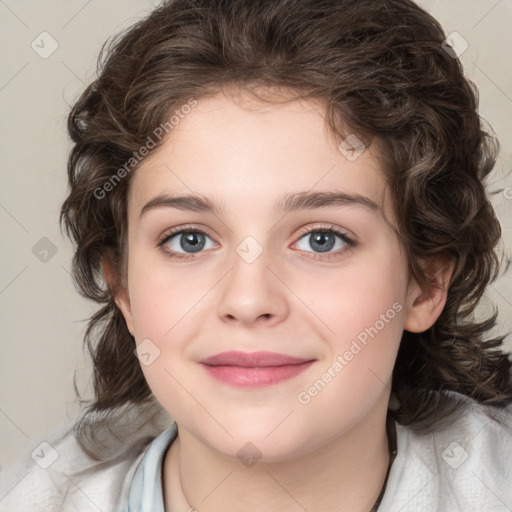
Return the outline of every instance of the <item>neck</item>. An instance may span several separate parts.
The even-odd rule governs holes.
[[[262,511],[275,512],[285,510],[292,512],[304,512],[304,510],[348,512],[369,512],[377,499],[384,484],[389,462],[389,452],[386,428],[387,400],[379,404],[352,429],[335,438],[314,452],[282,462],[259,462],[251,467],[246,467],[237,459],[223,455],[207,446],[183,429],[179,429],[179,435],[167,452],[164,463],[164,500],[166,511],[187,510],[193,507],[199,512],[209,512],[220,510],[227,512],[243,510],[249,512]]]

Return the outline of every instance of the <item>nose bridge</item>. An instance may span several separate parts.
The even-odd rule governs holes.
[[[283,287],[269,267],[274,267],[271,258],[271,251],[258,242],[254,236],[246,236],[234,249],[234,253],[231,262],[231,270],[221,286],[221,295],[218,305],[218,315],[225,320],[236,321],[247,324],[264,319],[275,322],[281,321],[287,314],[287,303]]]

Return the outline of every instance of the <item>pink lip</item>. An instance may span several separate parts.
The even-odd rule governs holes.
[[[213,378],[240,387],[264,387],[290,378],[299,374],[310,366],[315,360],[301,358],[270,352],[255,352],[249,353],[233,351],[216,354],[200,362]]]

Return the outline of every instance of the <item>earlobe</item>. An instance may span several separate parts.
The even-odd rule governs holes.
[[[131,310],[131,306],[127,288],[119,284],[117,276],[110,259],[105,255],[102,259],[102,265],[104,278],[114,297],[115,303],[123,315],[127,325],[127,327],[131,335],[134,336],[133,318]]]
[[[118,307],[122,313],[124,317],[129,331],[132,336],[134,336],[133,316],[131,310],[131,306],[129,296],[126,288],[119,288],[119,289],[115,297],[115,302]]]
[[[408,331],[418,333],[423,332],[430,328],[438,318],[443,310],[446,303],[450,281],[455,265],[455,261],[444,258],[429,262],[429,266],[431,276],[427,289],[422,289],[413,278],[409,284],[404,329]]]

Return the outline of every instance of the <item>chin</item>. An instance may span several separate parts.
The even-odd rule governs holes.
[[[236,458],[245,464],[246,460],[251,461],[247,464],[248,468],[251,462],[255,461],[272,463],[283,462],[290,460],[305,454],[313,449],[309,437],[299,433],[291,432],[287,427],[275,429],[277,422],[270,428],[266,425],[259,428],[245,424],[239,424],[236,429],[232,424],[227,429],[233,437],[231,438],[224,432],[212,437],[209,432],[201,436],[201,440],[215,450],[229,457]]]

